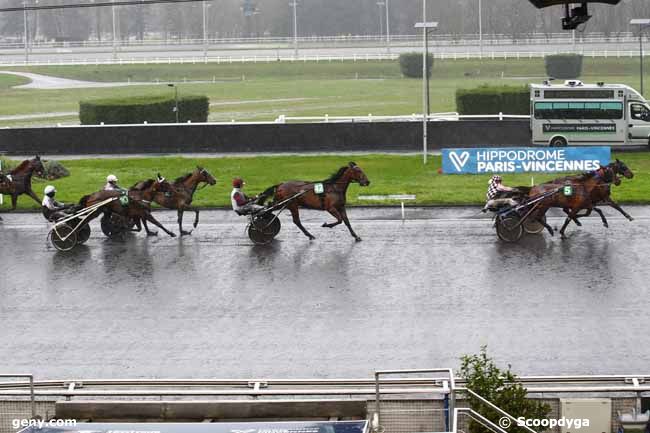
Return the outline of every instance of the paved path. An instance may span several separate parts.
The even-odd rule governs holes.
[[[322,229],[325,214],[306,212],[305,224],[319,239],[310,243],[283,214],[283,231],[270,247],[254,247],[244,234],[245,220],[227,212],[203,212],[200,227],[186,239],[131,237],[123,241],[108,241],[95,225],[90,243],[70,254],[57,253],[46,245],[47,226],[39,215],[3,214],[0,236],[3,251],[0,263],[0,356],[4,370],[34,373],[37,378],[200,377],[367,377],[373,369],[445,366],[458,367],[461,354],[477,352],[485,343],[501,363],[510,362],[520,374],[621,374],[647,371],[650,361],[647,304],[647,283],[650,279],[649,208],[629,207],[634,223],[612,216],[609,231],[591,217],[565,241],[545,235],[526,238],[520,245],[505,245],[497,241],[490,220],[470,208],[407,210],[408,221],[399,221],[399,210],[352,209],[351,222],[365,241],[356,244],[344,228]],[[163,222],[176,230],[174,213],[158,213]]]

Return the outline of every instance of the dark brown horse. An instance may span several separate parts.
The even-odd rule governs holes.
[[[565,231],[569,223],[573,221],[580,226],[579,218],[589,216],[593,210],[600,215],[604,225],[608,227],[607,221],[601,210],[595,206],[602,204],[609,205],[624,215],[628,220],[633,221],[632,217],[623,210],[611,197],[611,184],[620,185],[619,174],[627,178],[633,178],[634,174],[625,164],[618,160],[606,166],[602,166],[597,170],[577,176],[568,176],[531,188],[528,196],[532,198],[550,191],[556,190],[564,185],[570,185],[572,189],[572,195],[566,196],[560,192],[551,195],[541,202],[540,209],[534,216],[538,221],[543,223],[549,232],[553,234],[553,229],[541,220],[549,208],[554,207],[563,209],[567,217],[559,233],[565,238]],[[584,210],[584,214],[579,213]]]
[[[363,186],[368,186],[370,182],[362,169],[352,161],[346,166],[342,167],[329,178],[319,182],[297,181],[290,181],[274,186],[261,193],[256,202],[263,205],[267,198],[273,197],[275,203],[288,199],[304,191],[306,192],[290,202],[287,207],[292,215],[293,221],[310,240],[316,239],[302,225],[299,215],[299,207],[328,211],[336,219],[336,223],[323,223],[323,227],[332,228],[343,222],[357,242],[362,240],[353,230],[348,219],[345,207],[346,201],[346,193],[350,183],[356,182]],[[314,191],[316,185],[323,184],[323,193],[319,194]]]
[[[204,168],[198,166],[194,171],[178,178],[172,184],[166,183],[170,186],[166,191],[158,190],[153,196],[153,201],[166,208],[171,209],[176,209],[178,212],[178,223],[181,236],[186,235],[190,235],[192,231],[184,231],[182,227],[183,217],[184,211],[191,211],[195,212],[195,217],[193,227],[196,228],[199,221],[199,209],[191,206],[194,194],[201,183],[208,185],[216,185],[216,179]],[[165,181],[158,173],[158,183]],[[140,182],[134,186],[134,189],[138,189]],[[146,220],[142,220],[146,228]]]
[[[44,176],[45,169],[39,156],[29,160],[25,160],[7,174],[0,174],[0,194],[4,194],[11,195],[12,203],[11,211],[16,209],[18,196],[24,194],[28,195],[41,206],[41,200],[34,192],[31,185],[32,177],[35,174],[40,177]]]
[[[150,204],[154,196],[158,191],[167,189],[169,184],[165,185],[165,182],[161,182],[151,179],[147,181],[142,182],[139,189],[130,189],[127,194],[128,198],[128,204],[124,205],[118,200],[113,201],[102,208],[97,215],[102,212],[109,218],[112,212],[136,223],[136,228],[132,230],[138,232],[142,230],[141,221],[148,221],[160,228],[171,237],[177,236],[167,229],[151,215],[151,208]],[[100,191],[95,193],[85,196],[78,203],[84,207],[88,207],[101,202],[110,198],[123,196],[121,191]],[[154,236],[158,233],[149,230],[145,225],[146,232],[148,236]]]

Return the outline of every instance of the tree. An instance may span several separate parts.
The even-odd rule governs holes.
[[[460,374],[466,381],[467,388],[473,391],[516,418],[523,417],[527,419],[546,419],[552,408],[547,404],[527,398],[527,390],[517,381],[517,377],[511,370],[510,364],[505,372],[498,368],[493,359],[487,355],[487,346],[483,346],[479,354],[473,355],[466,355],[461,358]],[[502,415],[475,397],[469,396],[470,407],[496,424]],[[472,421],[469,429],[471,433],[491,433],[490,430],[477,423]],[[508,433],[526,433],[525,429],[514,424],[508,429]],[[545,427],[537,427],[536,431],[542,431]]]

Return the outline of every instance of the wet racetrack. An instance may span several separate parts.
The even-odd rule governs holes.
[[[190,238],[129,236],[123,241],[106,240],[95,222],[89,243],[70,253],[59,253],[46,244],[47,226],[37,214],[4,214],[0,229],[2,256],[0,263],[0,362],[3,372],[33,373],[36,378],[135,378],[368,377],[375,368],[457,367],[460,354],[477,352],[484,343],[500,362],[509,362],[519,374],[605,374],[645,372],[650,364],[648,301],[650,208],[626,207],[636,219],[632,224],[610,212],[610,230],[602,227],[598,218],[589,218],[579,230],[572,225],[566,242],[546,235],[526,237],[519,245],[506,245],[497,241],[489,219],[478,217],[474,208],[407,210],[408,221],[399,221],[399,210],[351,209],[352,224],[365,241],[356,244],[343,226],[330,230],[319,227],[326,218],[325,214],[305,213],[305,224],[318,238],[310,243],[283,214],[283,228],[276,242],[268,247],[254,247],[244,233],[245,220],[223,211],[202,212],[202,223]],[[159,213],[160,220],[177,232],[173,213]]]

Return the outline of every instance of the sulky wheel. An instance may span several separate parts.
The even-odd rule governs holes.
[[[104,215],[101,219],[100,222],[102,232],[109,238],[114,238],[118,236],[125,231],[125,224],[122,217],[116,214],[112,214],[109,216]]]
[[[257,245],[267,245],[273,241],[274,237],[272,233],[262,231],[257,229],[254,224],[250,224],[247,229],[249,238]]]
[[[496,222],[496,229],[497,235],[502,241],[510,243],[517,242],[523,235],[523,228],[521,224],[519,224],[520,220],[518,216],[514,215],[507,216],[501,216],[497,217]]]
[[[61,224],[56,226],[51,230],[49,234],[50,240],[52,244],[57,250],[62,251],[69,251],[73,249],[77,244],[77,233],[73,229],[73,228],[66,224]]]
[[[268,235],[269,233],[273,237],[277,236],[281,229],[281,225],[280,221],[278,217],[271,213],[267,213],[255,217],[252,224],[254,225],[257,230],[262,232]]]
[[[89,225],[88,224],[84,224],[81,228],[78,229],[77,234],[77,244],[83,244],[88,241],[91,235],[91,229]]]
[[[524,221],[523,226],[524,231],[529,234],[538,234],[542,233],[545,228],[543,223],[530,217]],[[545,223],[546,221],[546,216],[545,215],[540,219]]]

